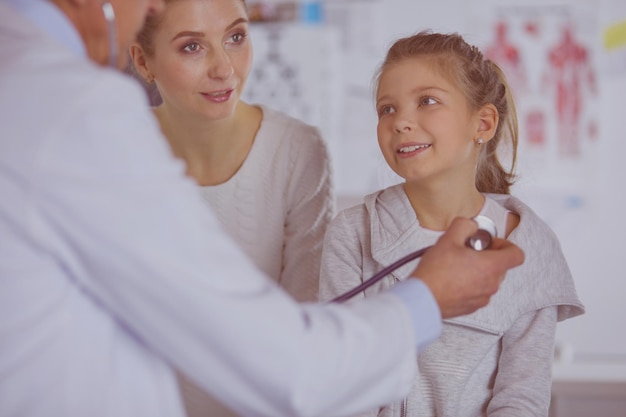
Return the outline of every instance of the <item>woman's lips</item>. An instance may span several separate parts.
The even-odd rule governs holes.
[[[205,93],[201,93],[202,96],[206,99],[211,102],[217,103],[221,103],[225,102],[229,100],[234,90],[235,89],[226,89],[228,90],[213,91],[215,92]]]

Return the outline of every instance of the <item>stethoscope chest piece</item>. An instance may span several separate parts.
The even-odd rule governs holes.
[[[478,251],[484,250],[490,246],[492,240],[497,234],[495,223],[489,218],[482,215],[478,215],[472,219],[478,224],[478,231],[467,239],[466,244],[471,248]]]

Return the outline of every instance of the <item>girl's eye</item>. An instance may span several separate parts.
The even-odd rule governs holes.
[[[200,44],[197,42],[193,42],[189,43],[183,47],[183,51],[186,52],[190,53],[197,52],[200,48]]]
[[[392,106],[386,105],[381,107],[380,107],[378,112],[379,116],[381,116],[393,113],[395,110]]]
[[[426,106],[438,103],[437,102],[434,98],[430,97],[424,97],[420,99],[420,105],[425,106]]]

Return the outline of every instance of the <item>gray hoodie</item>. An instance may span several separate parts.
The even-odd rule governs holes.
[[[490,217],[498,224],[503,225],[509,210],[520,215],[520,223],[507,238],[525,251],[525,264],[510,271],[497,294],[492,297],[490,304],[472,314],[444,321],[441,337],[418,355],[419,374],[415,378],[410,394],[401,403],[386,405],[363,416],[428,416],[447,417],[480,416],[547,416],[550,399],[551,373],[556,322],[585,313],[577,295],[570,271],[555,234],[529,207],[510,195],[485,194],[487,200],[481,213]],[[442,233],[421,228],[403,188],[400,184],[367,196],[362,204],[342,211],[332,222],[326,233],[320,277],[320,300],[328,300],[349,290],[406,254],[434,243]],[[419,259],[400,268],[367,290],[363,296],[381,291],[408,276],[415,269]]]

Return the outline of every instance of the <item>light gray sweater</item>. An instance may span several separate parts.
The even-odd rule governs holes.
[[[334,201],[329,154],[325,143],[318,129],[266,106],[260,106],[263,112],[263,118],[252,147],[241,168],[227,181],[219,185],[201,187],[201,194],[228,232],[260,269],[277,282],[298,301],[313,301],[317,300],[319,269],[323,239],[327,226],[334,215]]]
[[[557,322],[584,313],[584,308],[578,298],[571,274],[556,237],[549,227],[527,206],[513,196],[486,194],[487,202],[481,214],[499,217],[495,221],[501,225],[507,210],[520,214],[520,224],[507,238],[525,250],[525,263],[509,272],[500,289],[487,306],[472,314],[445,321],[441,337],[418,356],[419,372],[408,397],[402,403],[386,405],[365,415],[370,416],[428,416],[447,417],[480,416],[548,416],[553,350]],[[401,183],[366,197],[364,203],[340,212],[327,230],[322,258],[320,281],[320,300],[329,300],[349,290],[408,253],[434,243],[441,233],[421,228]],[[418,259],[399,269],[365,291],[364,296],[383,290],[409,275],[417,265]]]
[[[313,301],[317,300],[319,270],[323,238],[327,227],[334,214],[334,200],[329,155],[325,143],[317,128],[262,105],[263,119],[247,158],[236,174],[221,185],[200,187],[201,194],[227,231],[259,268],[299,301]],[[188,417],[231,417],[235,415],[212,397],[204,393],[183,375],[179,375],[181,391]]]

